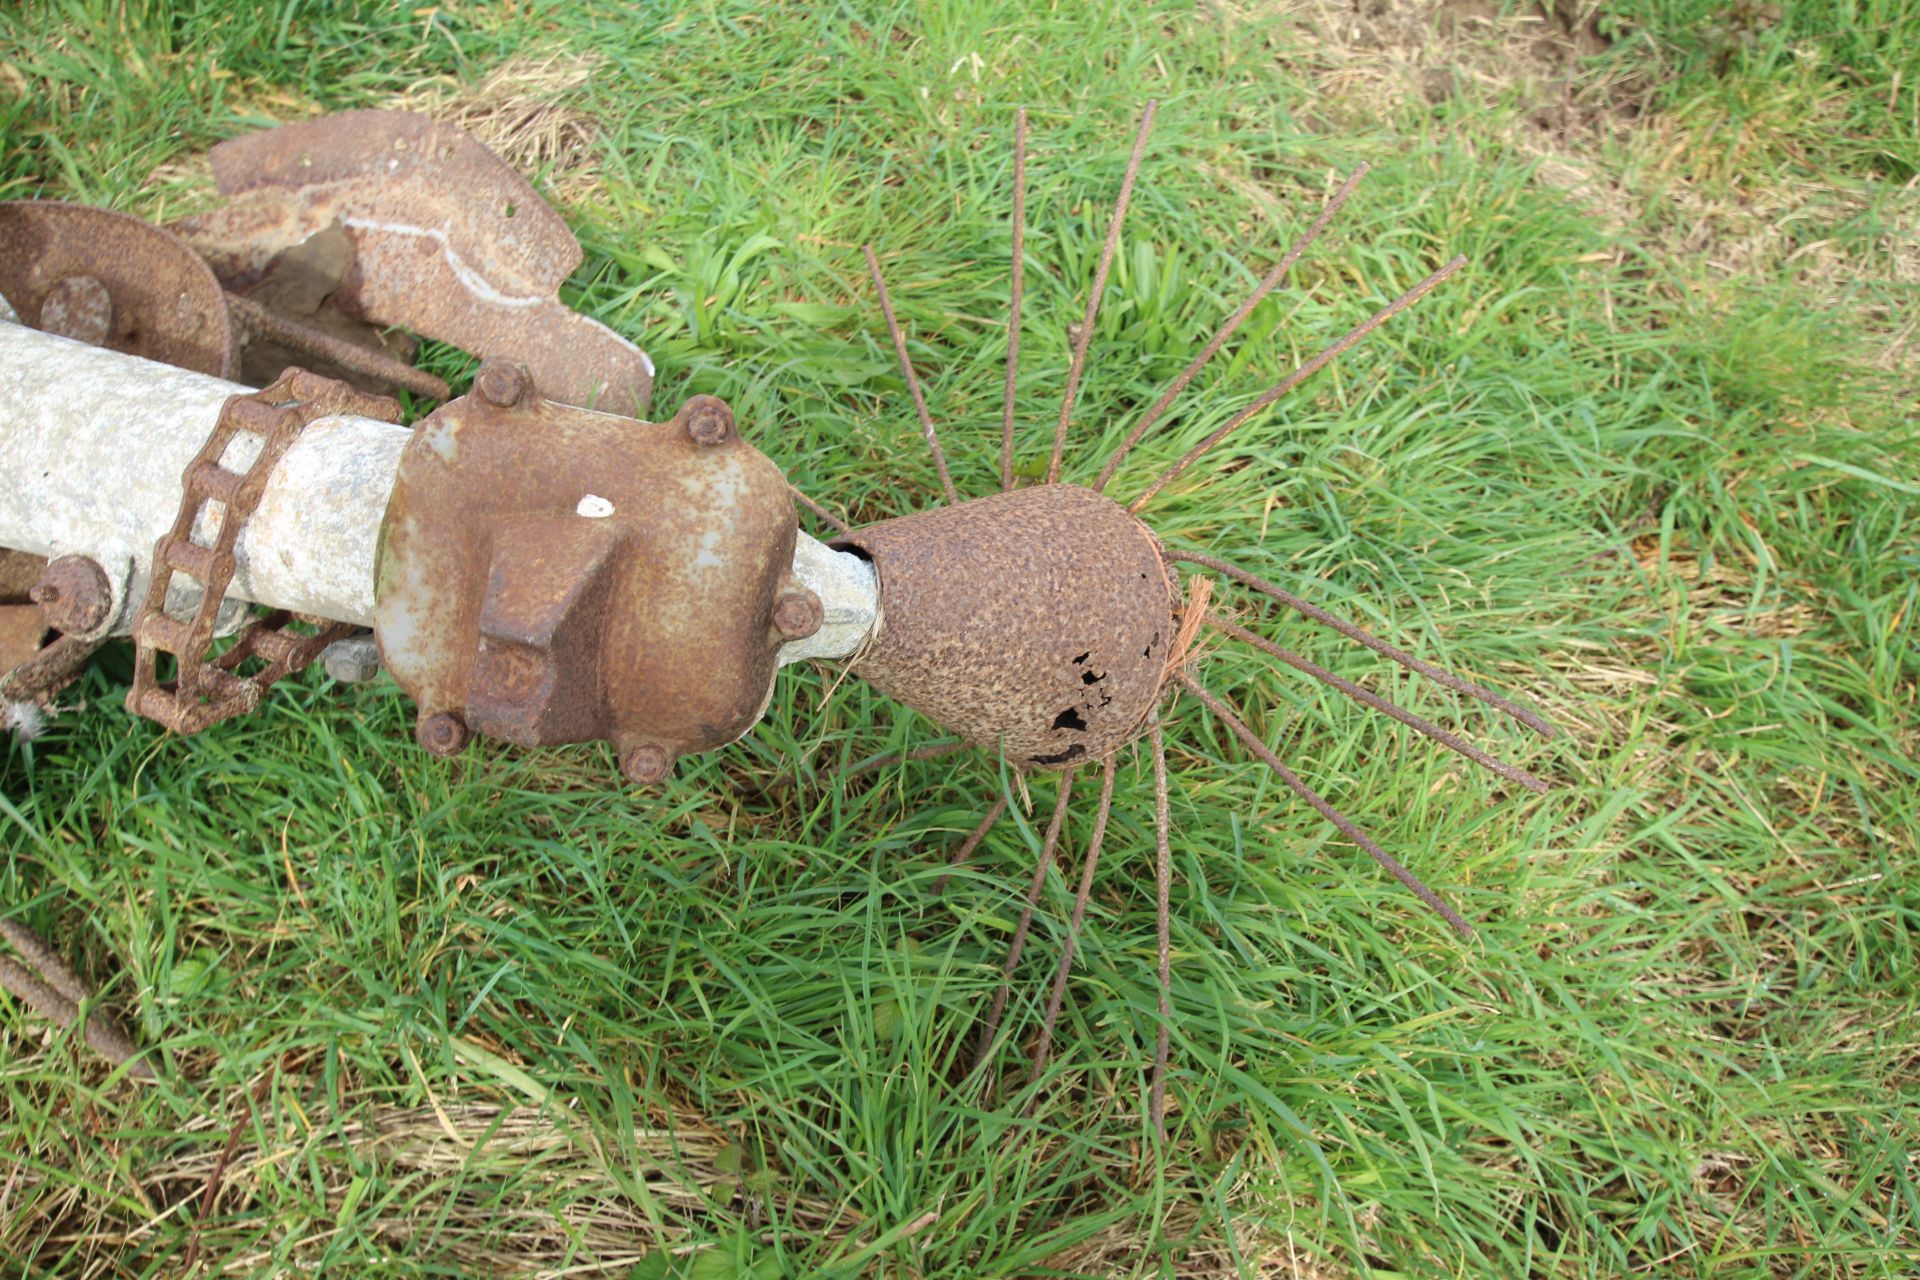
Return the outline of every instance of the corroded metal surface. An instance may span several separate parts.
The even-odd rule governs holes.
[[[228,140],[210,153],[216,181],[229,204],[175,224],[229,288],[244,294],[271,281],[313,239],[343,229],[353,251],[337,282],[318,281],[338,311],[376,325],[398,325],[480,355],[527,365],[549,399],[626,414],[643,411],[650,394],[654,367],[642,351],[611,330],[565,307],[556,292],[583,257],[569,228],[522,177],[463,130],[406,112],[351,111]]]
[[[230,376],[236,358],[234,337],[219,282],[198,255],[176,235],[130,216],[105,209],[47,201],[0,201],[0,290],[28,325],[94,345],[215,376]]]
[[[68,633],[85,633],[94,631],[106,621],[112,601],[111,583],[104,569],[91,558],[81,555],[68,555],[53,559],[46,566],[29,593],[30,598],[40,609],[51,626]]]
[[[549,402],[522,368],[489,365],[476,377],[475,393],[449,403],[418,425],[404,456],[384,527],[377,578],[376,628],[383,664],[419,705],[418,739],[429,751],[451,755],[473,731],[525,745],[611,739],[627,776],[640,785],[662,780],[679,754],[721,746],[747,731],[765,707],[784,635],[775,618],[804,627],[808,592],[793,572],[797,524],[786,481],[775,465],[740,438],[725,404],[696,396],[664,424],[617,417]]]
[[[1152,532],[1110,500],[1078,486],[1052,485],[999,494],[858,529],[833,544],[870,556],[878,574],[882,617],[874,642],[853,660],[853,670],[885,692],[989,750],[1003,748],[1009,759],[1028,766],[1057,768],[1106,756],[1138,733],[1160,687],[1174,630],[1175,590]]]
[[[133,629],[137,644],[134,679],[126,700],[128,709],[186,735],[223,719],[256,709],[266,686],[314,661],[327,645],[351,632],[349,626],[277,611],[250,624],[231,647],[215,658],[210,652],[225,593],[237,570],[236,545],[277,464],[307,424],[319,418],[355,412],[375,417],[396,416],[398,405],[296,368],[267,388],[228,399],[206,441],[181,477],[184,496],[171,529],[155,543],[152,579]],[[198,588],[190,616],[182,619],[167,611],[169,590],[176,576],[193,581]],[[172,654],[178,673],[171,682],[158,679],[158,654]],[[243,470],[232,469],[231,456],[251,450]],[[293,630],[294,622],[312,622],[311,635]],[[243,671],[243,665],[257,659],[265,665],[258,671]]]

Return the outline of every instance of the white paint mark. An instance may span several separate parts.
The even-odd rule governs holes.
[[[502,293],[467,263],[454,248],[444,230],[343,215],[341,220],[347,227],[433,240],[438,243],[449,268],[469,293],[494,305],[517,309],[542,306],[548,299],[536,296],[515,296]]]
[[[610,501],[597,495],[587,494],[581,498],[576,508],[576,513],[582,517],[595,518],[604,518],[613,515],[616,507]]]

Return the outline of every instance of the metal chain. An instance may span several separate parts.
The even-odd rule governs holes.
[[[294,367],[267,388],[227,400],[208,439],[183,473],[183,499],[172,529],[155,543],[150,586],[132,625],[136,648],[134,681],[127,698],[128,709],[182,734],[193,734],[219,721],[257,709],[267,686],[314,661],[329,644],[353,632],[353,627],[278,610],[251,622],[223,654],[209,657],[220,607],[237,567],[233,551],[246,522],[256,509],[274,467],[308,423],[322,417],[348,413],[398,422],[398,403]],[[176,575],[197,582],[201,594],[190,618],[178,618],[165,609],[169,590]],[[236,437],[244,433],[260,439],[260,450],[244,472],[229,471],[221,462]],[[179,669],[173,682],[160,682],[157,671],[160,652],[172,653]],[[193,531],[201,523],[216,529],[210,546],[193,541]],[[239,667],[257,659],[264,667],[243,675]],[[297,621],[317,628],[312,635],[291,629]]]

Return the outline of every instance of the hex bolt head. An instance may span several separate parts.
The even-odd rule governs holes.
[[[621,771],[627,780],[637,786],[654,786],[664,781],[672,769],[676,758],[673,752],[662,746],[652,743],[640,743],[627,748],[621,752],[619,760]]]
[[[373,679],[380,671],[380,661],[376,642],[371,634],[362,633],[349,636],[328,645],[321,655],[324,668],[329,677],[342,683],[361,683]]]
[[[731,408],[723,401],[714,396],[694,396],[682,409],[685,430],[690,439],[704,447],[712,447],[725,443],[733,434],[735,418]]]
[[[529,390],[529,379],[520,367],[504,361],[490,361],[483,365],[475,377],[473,387],[482,399],[499,408],[510,408],[520,403]]]
[[[105,571],[91,558],[81,555],[67,555],[50,560],[29,592],[29,599],[39,607],[48,624],[61,632],[71,634],[90,632],[106,621],[111,602],[111,587]]]
[[[438,712],[421,718],[416,728],[416,739],[421,747],[435,756],[450,757],[460,752],[466,745],[471,734],[461,716],[451,712]]]
[[[818,631],[824,620],[824,609],[817,595],[809,589],[803,587],[784,592],[777,598],[773,611],[773,624],[786,641],[797,641],[813,635]]]

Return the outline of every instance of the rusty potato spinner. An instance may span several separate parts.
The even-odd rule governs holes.
[[[1451,260],[1282,379],[1122,504],[1103,492],[1117,467],[1326,227],[1367,171],[1363,165],[1335,191],[1311,225],[1140,419],[1088,487],[1060,481],[1063,454],[1097,314],[1155,114],[1150,101],[1141,120],[1082,319],[1072,339],[1070,365],[1043,484],[1016,489],[1012,462],[1023,271],[1026,115],[1016,118],[1013,246],[999,493],[961,501],[953,483],[874,251],[865,250],[873,285],[948,505],[841,533],[835,545],[869,558],[878,576],[881,618],[873,641],[850,661],[852,670],[883,692],[958,733],[964,745],[999,752],[1013,769],[1061,771],[1054,809],[992,1004],[979,1024],[974,1070],[987,1064],[1060,835],[1078,769],[1099,768],[1099,796],[1080,872],[1069,929],[1032,1053],[1030,1082],[1044,1069],[1111,813],[1116,755],[1128,742],[1148,738],[1155,782],[1156,882],[1160,1024],[1148,1091],[1151,1123],[1164,1135],[1170,972],[1170,823],[1162,707],[1169,695],[1190,694],[1287,786],[1467,938],[1473,933],[1466,920],[1292,771],[1233,710],[1184,668],[1201,628],[1251,646],[1537,793],[1548,789],[1539,778],[1232,622],[1206,615],[1212,580],[1202,576],[1183,589],[1178,565],[1211,571],[1551,737],[1552,725],[1508,698],[1442,670],[1223,560],[1165,546],[1137,513],[1224,438],[1465,265],[1462,257]],[[1004,811],[1002,799],[957,848],[955,866],[973,854]]]

